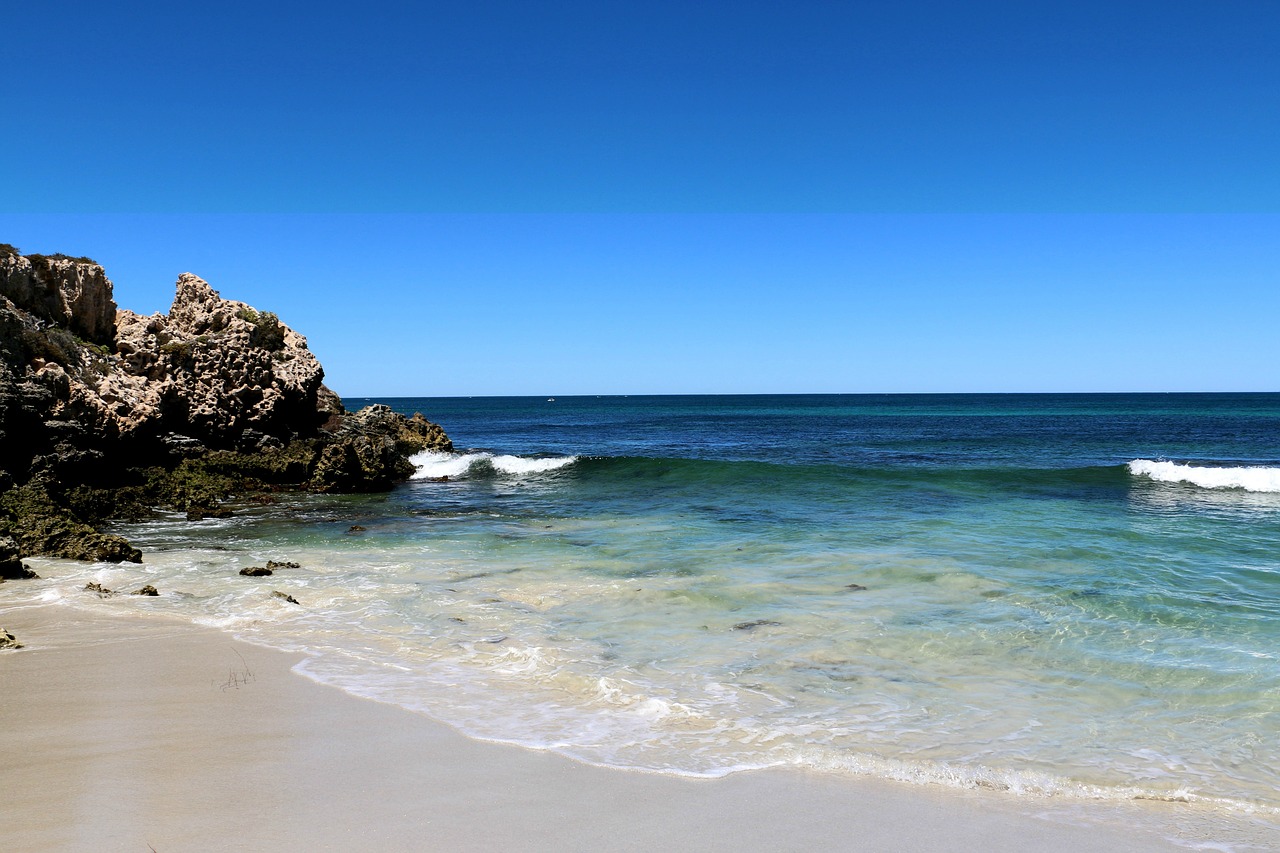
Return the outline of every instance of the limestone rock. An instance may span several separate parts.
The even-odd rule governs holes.
[[[8,298],[16,306],[41,321],[65,328],[85,341],[97,344],[109,345],[113,342],[116,307],[113,296],[113,287],[101,266],[87,259],[74,259],[58,256],[0,254],[0,294]]]
[[[117,345],[121,369],[103,378],[94,389],[118,422],[121,435],[175,433],[185,439],[181,452],[192,452],[191,440],[222,448],[244,447],[258,450],[268,438],[279,442],[315,433],[321,422],[330,418],[334,395],[322,386],[323,370],[303,336],[282,324],[274,314],[257,311],[245,303],[223,299],[205,280],[186,272],[177,281],[175,298],[168,314],[145,317],[123,310],[116,315]]]
[[[12,555],[0,548],[0,572],[17,577],[21,555],[40,554],[86,560],[141,561],[141,554],[120,537],[98,533],[93,526],[115,516],[141,520],[156,505],[187,512],[192,519],[228,514],[223,502],[231,496],[300,487],[329,492],[385,490],[414,473],[407,457],[422,450],[451,450],[445,431],[419,415],[407,419],[382,405],[347,414],[339,397],[323,385],[323,370],[303,337],[272,314],[220,296],[208,282],[188,272],[179,276],[170,312],[146,317],[117,307],[102,267],[85,258],[26,256],[0,242],[0,536],[17,545]]]

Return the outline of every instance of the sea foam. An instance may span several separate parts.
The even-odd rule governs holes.
[[[1137,459],[1128,463],[1129,472],[1136,476],[1144,476],[1159,482],[1182,482],[1202,487],[1219,489],[1234,488],[1254,492],[1280,493],[1280,468],[1268,467],[1208,467],[1164,461]]]
[[[411,479],[424,479],[445,477],[458,478],[474,473],[492,473],[517,476],[544,473],[560,469],[577,462],[577,456],[537,458],[528,458],[509,455],[496,455],[484,452],[455,454],[432,451],[425,451],[411,456],[410,460],[417,468]]]

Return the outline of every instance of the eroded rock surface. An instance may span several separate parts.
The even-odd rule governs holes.
[[[100,266],[86,258],[25,256],[0,243],[0,535],[17,544],[17,554],[0,560],[6,566],[24,555],[37,554],[105,561],[140,560],[141,554],[120,537],[100,533],[94,528],[108,517],[138,518],[157,505],[185,511],[192,520],[227,515],[226,498],[256,491],[261,502],[272,500],[265,492],[289,487],[328,491],[384,491],[414,472],[406,457],[423,449],[452,449],[444,430],[419,415],[407,419],[383,405],[348,414],[336,394],[323,385],[324,371],[303,337],[270,313],[221,296],[209,283],[189,272],[179,276],[169,313],[144,316],[116,307],[111,283]]]

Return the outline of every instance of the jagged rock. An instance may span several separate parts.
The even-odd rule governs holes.
[[[39,579],[40,577],[37,573],[24,563],[16,560],[8,563],[0,564],[0,580]]]
[[[0,536],[0,581],[7,579],[38,579],[38,575],[25,564],[18,559],[20,553],[18,543],[9,535]]]
[[[131,595],[150,596],[160,596],[158,591],[153,585],[145,585],[145,586],[132,592]]]
[[[299,605],[298,600],[291,595],[285,593],[280,591],[273,591],[272,596],[283,600],[288,603]]]
[[[123,435],[154,430],[160,422],[182,435],[212,447],[263,449],[301,435],[313,434],[329,412],[321,413],[321,405],[330,406],[331,391],[320,400],[323,371],[303,336],[282,324],[272,312],[260,312],[242,302],[223,299],[207,282],[189,272],[178,278],[175,298],[168,315],[141,316],[122,309],[117,316],[117,344],[123,369],[106,377],[98,387],[99,396],[112,404]]]
[[[24,647],[13,635],[4,629],[0,629],[0,650],[7,649],[20,649]]]
[[[84,588],[85,591],[94,592],[100,598],[107,598],[116,595],[115,591],[106,588],[96,582],[89,582]]]
[[[156,506],[172,507],[196,519],[229,513],[221,503],[233,495],[299,487],[328,492],[385,490],[414,473],[407,456],[425,449],[449,450],[452,446],[442,429],[419,415],[407,419],[380,405],[347,415],[338,396],[322,384],[323,371],[304,338],[271,314],[222,297],[208,283],[189,272],[179,276],[170,312],[146,317],[117,307],[103,269],[87,259],[20,255],[13,247],[0,243],[0,533],[11,535],[21,555],[39,554],[88,560],[140,561],[141,554],[120,537],[98,533],[93,526],[113,517],[140,519]]]
[[[440,427],[417,414],[411,419],[406,419],[385,405],[375,404],[345,417],[322,452],[307,487],[318,492],[343,491],[381,491],[411,476],[415,469],[406,457],[423,450],[451,451],[453,445]]]
[[[45,322],[68,329],[73,334],[89,342],[109,345],[113,341],[116,306],[113,297],[112,286],[101,266],[87,259],[74,259],[56,256],[0,254],[0,293],[20,309]]]
[[[243,576],[255,577],[268,576],[273,575],[273,568],[269,567],[258,567],[256,566],[243,568],[239,570],[239,574]]]
[[[9,533],[16,540],[20,554],[36,554],[82,560],[112,562],[141,562],[141,552],[120,536],[99,533],[90,526],[71,517],[65,509],[59,507],[45,488],[39,485],[30,484],[9,491],[0,496],[0,511],[10,517]]]
[[[268,560],[266,566],[267,569],[285,568],[295,569],[300,568],[300,564],[290,561],[274,561]]]

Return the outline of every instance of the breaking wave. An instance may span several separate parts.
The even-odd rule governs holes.
[[[413,456],[409,460],[418,468],[410,479],[427,479],[444,477],[457,478],[473,475],[494,475],[523,476],[554,471],[570,465],[577,461],[577,456],[528,458],[509,455],[496,455],[484,452],[460,453],[462,454],[431,451],[424,451]]]
[[[1159,482],[1186,483],[1204,488],[1221,489],[1240,489],[1252,492],[1280,493],[1280,468],[1270,467],[1210,467],[1164,461],[1137,459],[1128,463],[1129,472],[1136,476],[1144,476]]]

